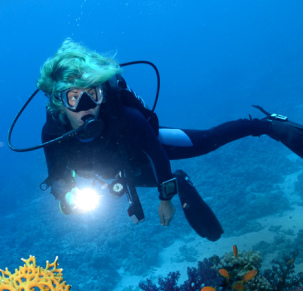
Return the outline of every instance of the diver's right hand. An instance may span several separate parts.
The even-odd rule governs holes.
[[[175,209],[174,205],[172,204],[171,200],[161,200],[160,204],[158,208],[158,212],[160,220],[161,225],[164,226],[168,226],[170,222],[174,216],[176,210]]]

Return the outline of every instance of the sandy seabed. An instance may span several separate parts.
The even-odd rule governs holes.
[[[293,241],[299,230],[303,229],[303,208],[301,199],[295,191],[294,186],[298,176],[303,170],[285,177],[284,182],[279,185],[291,204],[291,210],[284,211],[282,214],[276,214],[255,220],[262,228],[256,232],[251,232],[238,236],[221,237],[217,242],[211,242],[194,234],[183,239],[178,240],[168,247],[163,250],[160,255],[161,267],[152,268],[148,277],[143,279],[141,276],[129,276],[127,270],[121,269],[119,270],[122,280],[119,285],[114,291],[133,290],[139,290],[138,285],[140,281],[144,281],[148,278],[156,282],[159,276],[166,277],[169,272],[178,271],[182,274],[178,282],[183,283],[187,278],[187,267],[196,267],[198,261],[210,257],[215,254],[221,256],[227,252],[232,252],[232,245],[237,245],[239,251],[248,251],[257,244],[263,241],[273,245],[276,233],[272,231],[272,227],[281,227],[278,232],[287,233],[291,230],[294,232],[288,238]],[[180,248],[185,245],[190,249],[193,248],[197,253],[197,260],[194,262],[188,262],[184,261],[180,262],[174,258],[180,257]],[[271,261],[276,258],[277,254],[273,252],[263,256],[262,269],[271,268]],[[296,272],[303,272],[303,263],[299,264],[295,264],[295,268]]]

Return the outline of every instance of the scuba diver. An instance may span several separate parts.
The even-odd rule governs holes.
[[[119,197],[126,193],[130,203],[128,214],[136,224],[144,219],[144,213],[135,187],[158,187],[160,203],[158,211],[161,225],[169,225],[175,213],[175,207],[171,201],[174,196],[178,195],[186,218],[194,230],[201,236],[213,241],[218,240],[223,232],[221,225],[213,212],[198,193],[188,175],[181,169],[172,174],[170,160],[185,159],[206,154],[230,142],[248,136],[259,136],[266,134],[274,139],[283,143],[299,156],[303,156],[303,141],[302,126],[289,121],[287,117],[276,114],[270,114],[260,107],[255,106],[267,115],[262,119],[242,119],[228,122],[207,130],[197,130],[160,127],[156,114],[145,106],[144,101],[131,90],[121,75],[123,69],[111,58],[103,56],[67,38],[53,57],[48,59],[42,67],[40,77],[37,82],[37,86],[49,99],[47,111],[47,119],[42,131],[42,138],[49,176],[43,183],[46,188],[51,187],[51,192],[59,202],[60,209],[64,214],[77,213],[80,209],[76,206],[77,188],[75,175],[98,181],[108,188],[111,193]],[[85,199],[80,203],[85,203]]]

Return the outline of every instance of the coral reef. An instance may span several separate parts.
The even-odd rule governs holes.
[[[210,290],[217,288],[220,290],[235,290],[258,291],[291,291],[302,290],[303,278],[303,273],[294,274],[294,262],[299,252],[295,251],[289,256],[284,255],[281,261],[273,260],[272,270],[266,270],[262,273],[260,272],[262,260],[260,252],[254,251],[247,251],[238,252],[237,246],[233,246],[233,252],[226,253],[221,257],[214,255],[208,259],[198,262],[198,268],[187,268],[188,279],[182,285],[178,286],[177,282],[180,277],[180,272],[170,272],[167,277],[158,279],[158,286],[154,284],[148,278],[146,283],[141,282],[138,287],[145,291],[163,291],[167,290],[176,291],[193,291],[200,290],[204,287]],[[220,274],[221,278],[218,277]]]
[[[262,241],[255,245],[254,245],[253,249],[256,249],[260,251],[264,257],[269,254],[275,252],[278,258],[282,258],[284,254],[288,253],[290,249],[297,250],[300,252],[296,257],[296,263],[299,264],[303,262],[303,229],[301,229],[297,232],[296,237],[293,229],[281,229],[281,225],[277,226],[271,226],[269,229],[277,234],[274,238],[273,242],[268,242]]]
[[[243,287],[244,285],[246,291],[259,291],[272,290],[268,281],[261,274],[256,271],[257,270],[261,268],[262,260],[261,252],[249,250],[247,253],[246,251],[238,252],[237,248],[235,245],[233,252],[226,253],[220,258],[215,255],[210,258],[211,261],[213,261],[217,270],[225,270],[228,274],[228,280],[226,280],[224,287],[230,289],[237,285]],[[250,277],[248,280],[243,279],[254,270],[256,270],[255,275]]]
[[[145,291],[163,291],[167,290],[178,291],[182,290],[177,286],[177,282],[180,276],[180,273],[178,272],[170,272],[167,277],[163,279],[161,278],[160,277],[158,281],[159,287],[152,283],[153,282],[149,279],[148,278],[146,284],[142,282],[139,284],[139,288],[140,288]]]
[[[278,291],[287,290],[294,290],[294,288],[298,287],[303,284],[303,273],[301,272],[295,275],[294,267],[294,263],[300,251],[294,251],[290,255],[286,255],[282,256],[282,261],[274,260],[272,261],[273,265],[271,271],[270,269],[264,270],[264,276],[268,281],[272,287],[272,290]]]
[[[169,273],[167,277],[163,279],[161,278],[158,279],[158,286],[152,283],[148,278],[146,283],[141,282],[138,287],[145,291],[165,291],[169,290],[174,291],[193,291],[200,290],[203,286],[208,285],[222,286],[224,279],[220,277],[218,271],[214,269],[214,264],[208,259],[203,260],[198,262],[198,267],[187,268],[187,272],[188,278],[184,283],[177,287],[177,282],[180,276],[180,272],[173,272]]]
[[[223,257],[219,258],[216,256],[211,257],[210,260],[213,261],[217,270],[222,269],[227,270],[230,275],[230,278],[234,278],[234,280],[240,280],[248,271],[256,269],[260,269],[262,262],[262,257],[260,253],[261,252],[249,250],[248,252],[244,251],[238,253],[237,257],[231,252],[223,254]]]
[[[273,290],[270,284],[266,278],[264,276],[260,275],[259,276],[254,278],[245,284],[246,290],[247,291],[271,291]]]
[[[36,265],[36,260],[34,256],[30,256],[28,260],[22,259],[26,265],[18,267],[20,270],[16,269],[14,275],[7,269],[4,271],[0,269],[2,276],[0,276],[0,291],[13,291],[22,290],[26,291],[35,290],[34,288],[38,288],[45,291],[53,290],[60,291],[70,290],[71,286],[66,284],[63,280],[62,269],[58,269],[58,256],[55,260],[51,265],[47,260],[45,269]]]

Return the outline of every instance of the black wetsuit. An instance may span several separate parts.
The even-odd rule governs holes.
[[[285,117],[271,115],[260,107],[261,111],[267,115],[264,119],[242,119],[225,123],[207,130],[197,130],[170,128],[159,126],[157,116],[152,112],[144,107],[140,98],[128,88],[122,77],[117,77],[116,87],[111,85],[111,80],[105,83],[102,87],[106,102],[101,104],[98,119],[104,126],[102,133],[95,138],[75,137],[51,143],[44,147],[49,177],[43,182],[48,186],[52,187],[51,192],[60,202],[60,207],[63,213],[68,214],[73,211],[65,200],[65,194],[75,187],[71,175],[72,169],[81,176],[87,176],[89,172],[103,179],[116,179],[120,172],[126,182],[132,198],[128,213],[131,218],[136,217],[136,222],[144,220],[144,214],[136,192],[135,186],[152,187],[158,187],[160,193],[159,198],[164,200],[171,199],[174,194],[178,194],[186,218],[194,230],[201,236],[213,241],[218,240],[223,232],[221,225],[212,211],[199,194],[185,173],[181,170],[171,173],[170,160],[185,159],[206,154],[230,142],[250,135],[255,136],[266,134],[284,144],[303,158],[302,146],[303,142],[303,126],[289,121]],[[42,139],[43,143],[53,140],[72,130],[69,120],[65,126],[54,116],[49,115],[42,132]],[[175,184],[173,191],[167,195],[166,189],[170,189],[171,182]]]
[[[271,122],[266,119],[260,120],[256,119],[250,120],[244,119],[228,122],[208,130],[196,130],[159,127],[157,116],[152,112],[144,107],[136,95],[125,85],[120,89],[113,88],[109,83],[103,86],[106,102],[101,104],[98,119],[104,124],[102,133],[95,138],[75,137],[51,143],[44,148],[48,169],[49,176],[44,182],[47,186],[51,186],[51,192],[60,202],[60,207],[63,213],[68,214],[73,212],[65,199],[65,194],[75,187],[71,173],[73,169],[80,176],[92,178],[96,175],[106,180],[115,179],[120,175],[127,183],[132,202],[128,210],[130,218],[136,217],[135,221],[144,221],[144,214],[135,187],[159,187],[159,199],[166,200],[171,199],[173,195],[178,193],[186,218],[194,230],[201,236],[213,241],[218,240],[224,231],[213,212],[203,200],[189,179],[186,173],[182,171],[171,172],[170,160],[190,158],[208,153],[227,143],[249,135],[258,136],[270,132]],[[42,132],[42,143],[55,139],[72,130],[70,123],[64,125],[54,116],[49,115]],[[174,187],[168,186],[168,183],[173,183]]]
[[[124,105],[114,96],[115,92],[111,92],[111,96],[106,103],[101,104],[99,118],[104,122],[104,131],[100,137],[92,139],[82,139],[75,137],[58,143],[54,143],[44,148],[49,173],[48,184],[52,185],[55,181],[66,177],[67,168],[80,172],[92,171],[106,179],[114,178],[126,165],[130,166],[132,177],[136,186],[155,187],[172,178],[170,160],[190,158],[208,153],[231,141],[250,135],[258,136],[268,132],[270,125],[268,121],[254,119],[250,120],[244,119],[228,122],[208,130],[199,130],[164,128],[157,126],[157,119],[155,115],[148,121],[145,114],[135,107]],[[50,117],[43,128],[42,135],[43,142],[51,140],[71,130],[70,124],[64,125],[54,118]],[[51,192],[60,199],[57,193]]]

